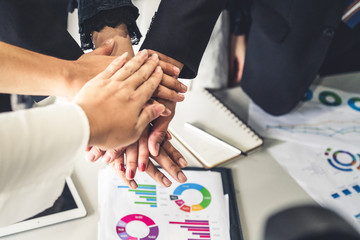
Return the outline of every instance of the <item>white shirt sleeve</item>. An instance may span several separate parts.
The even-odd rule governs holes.
[[[66,177],[70,175],[76,160],[84,158],[84,150],[88,143],[90,133],[88,120],[84,112],[78,105],[71,103],[67,103],[9,113],[0,114],[0,226],[8,225],[32,216],[42,211],[51,206],[61,193],[63,189]]]

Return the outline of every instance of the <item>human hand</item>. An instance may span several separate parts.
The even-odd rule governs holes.
[[[84,85],[87,82],[105,69],[116,57],[110,56],[113,50],[114,46],[114,39],[110,39],[104,43],[102,46],[89,53],[83,54],[81,57],[74,61],[68,61],[68,66],[69,70],[66,82],[65,87],[60,95],[70,100],[75,96]]]
[[[129,146],[105,151],[103,151],[96,147],[88,148],[87,153],[88,158],[95,161],[102,156],[105,163],[111,165],[116,174],[131,188],[133,189],[137,188],[137,184],[134,178],[136,171],[136,167],[139,167],[139,170],[145,172],[159,184],[165,187],[169,187],[172,183],[154,164],[152,161],[148,161],[144,167],[146,168],[142,170],[139,164],[138,166],[138,145],[136,145],[142,141],[139,141]],[[160,153],[157,157],[151,156],[151,158],[157,163],[177,181],[181,183],[186,182],[187,178],[181,170],[180,166],[185,167],[182,161],[185,161],[183,157],[171,144],[168,140],[165,140],[160,149]],[[126,150],[126,164],[125,162],[124,153]],[[148,143],[145,140],[145,145]]]
[[[165,111],[165,107],[160,104],[145,105],[159,84],[162,76],[162,71],[158,64],[158,59],[157,54],[148,59],[148,52],[144,50],[126,64],[126,53],[116,59],[102,72],[93,79],[86,83],[80,91],[75,97],[73,101],[81,107],[88,117],[90,128],[90,136],[89,145],[93,146],[97,146],[103,149],[108,149],[126,146],[138,140],[145,127],[153,120],[158,117]]]
[[[153,96],[155,98],[160,98],[172,101],[179,102],[184,100],[184,95],[180,93],[184,93],[187,91],[187,87],[179,81],[177,79],[178,76],[182,67],[182,64],[180,64],[176,61],[160,53],[148,49],[149,55],[154,54],[158,54],[160,60],[159,64],[162,69],[164,73],[161,83],[155,92]],[[128,59],[130,59],[133,55],[132,47],[130,39],[127,28],[125,24],[120,24],[114,28],[106,26],[99,32],[94,31],[92,34],[94,43],[96,48],[103,46],[106,39],[114,39],[114,46],[111,55],[116,56],[120,55],[124,52],[129,51]]]
[[[246,42],[245,35],[240,35],[238,36],[232,35],[231,40],[230,52],[229,69],[229,85],[232,86],[236,85],[236,84],[240,83],[242,77],[245,59],[246,46]]]

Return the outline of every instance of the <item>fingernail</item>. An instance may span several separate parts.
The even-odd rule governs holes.
[[[112,44],[114,41],[114,39],[109,39],[105,41],[104,44],[107,45]]]
[[[180,94],[178,94],[179,100],[183,101],[185,99],[184,95]]]
[[[157,54],[153,54],[150,58],[156,61],[159,59]]]
[[[170,109],[166,108],[164,113],[167,115],[170,115],[172,113]]]
[[[124,165],[125,164],[121,163],[119,165],[119,171],[123,172],[124,170]]]
[[[174,66],[173,65],[173,69],[176,75],[179,75],[180,71],[180,69],[178,67]]]
[[[105,154],[102,159],[103,159],[103,161],[107,164],[110,162],[111,158],[109,155]]]
[[[181,83],[181,88],[182,92],[186,92],[188,88],[187,87],[186,85],[182,84]]]
[[[140,169],[143,173],[145,171],[146,167],[144,163],[140,163]]]
[[[186,167],[187,165],[187,161],[185,159],[181,158],[180,157],[179,162],[182,168]]]
[[[166,136],[168,140],[171,140],[172,139],[172,135],[167,131]]]
[[[135,181],[130,181],[130,185],[132,189],[136,189],[138,186]]]
[[[155,72],[160,73],[162,72],[162,68],[159,66],[158,66],[155,71]]]
[[[181,172],[178,173],[178,178],[180,182],[186,182],[187,180],[186,176]]]
[[[167,187],[168,187],[172,184],[170,180],[164,176],[162,179],[163,184]]]
[[[140,51],[139,55],[142,57],[144,57],[148,55],[148,51],[145,49],[141,51]]]
[[[88,153],[86,157],[88,161],[93,162],[95,159],[95,155],[93,153],[89,153],[89,155]]]
[[[128,177],[129,179],[133,179],[135,175],[133,171],[131,170],[129,170],[128,173]]]
[[[158,142],[155,147],[155,152],[156,156],[158,156],[160,148],[160,144]]]
[[[122,60],[126,58],[127,58],[128,54],[128,52],[123,53],[122,55],[117,58],[117,60]]]

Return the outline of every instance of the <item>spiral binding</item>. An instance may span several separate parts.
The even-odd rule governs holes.
[[[253,129],[252,129],[246,124],[242,121],[240,117],[233,112],[227,107],[217,98],[206,89],[202,89],[202,90],[207,97],[212,101],[214,102],[216,106],[220,108],[220,110],[224,111],[239,127],[243,128],[244,131],[247,131],[247,133],[249,136],[257,141],[262,141],[262,138],[257,135]]]

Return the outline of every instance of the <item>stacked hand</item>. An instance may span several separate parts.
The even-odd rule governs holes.
[[[178,68],[173,64],[178,62],[159,53],[149,50],[150,53],[156,56],[159,55],[160,60],[158,64],[162,69],[164,73],[162,77],[161,83],[155,91],[152,97],[153,102],[162,103],[166,108],[165,112],[145,128],[138,141],[125,147],[115,148],[111,150],[104,151],[104,149],[97,147],[89,147],[87,156],[90,161],[95,161],[102,157],[105,162],[111,165],[117,174],[132,188],[136,188],[137,185],[134,179],[137,169],[141,171],[146,172],[155,180],[162,185],[167,187],[171,185],[171,181],[161,172],[157,168],[152,161],[149,161],[149,156],[155,161],[176,180],[183,183],[187,180],[180,168],[187,166],[187,163],[183,157],[171,144],[168,140],[171,139],[171,135],[166,131],[170,122],[174,115],[176,103],[185,99],[181,93],[186,92],[187,88],[177,80],[182,65],[178,63]],[[117,29],[109,28],[105,27],[102,33],[102,35],[98,33],[94,34],[95,47],[99,47],[103,46],[102,40],[110,38],[115,38],[115,43],[114,50],[111,55],[120,55],[125,50],[117,46],[124,46],[121,43],[122,38]]]
[[[90,127],[90,136],[89,145],[97,146],[103,149],[111,149],[126,146],[138,140],[144,130],[150,122],[166,112],[166,107],[161,104],[148,102],[161,80],[162,76],[162,71],[158,64],[159,59],[156,54],[148,59],[148,52],[143,50],[131,60],[126,63],[126,59],[127,53],[115,59],[106,69],[91,80],[87,82],[76,96],[73,101],[83,109],[88,119]]]

